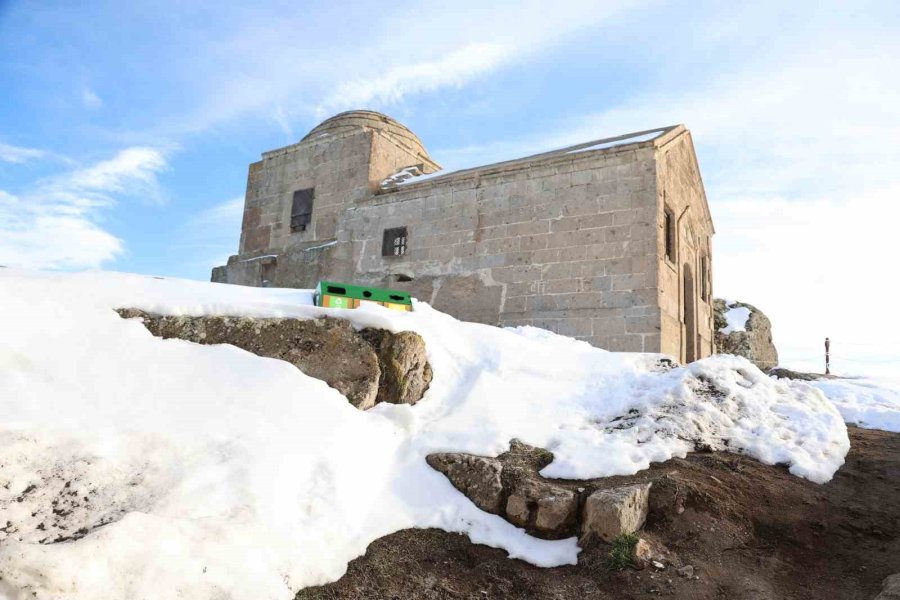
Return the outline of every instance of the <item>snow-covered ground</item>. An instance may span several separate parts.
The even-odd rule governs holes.
[[[57,599],[181,598],[290,599],[299,588],[336,579],[372,540],[402,528],[433,527],[466,533],[474,541],[495,546],[540,566],[575,563],[578,550],[575,538],[549,542],[532,538],[499,517],[482,512],[425,463],[424,455],[438,450],[497,455],[507,449],[511,438],[552,450],[556,458],[543,474],[554,477],[581,478],[632,473],[702,445],[745,453],[767,463],[786,463],[794,474],[820,483],[829,480],[850,448],[846,428],[836,408],[812,385],[770,379],[744,359],[720,356],[666,371],[654,355],[608,353],[571,339],[530,328],[505,330],[457,321],[420,303],[411,314],[371,306],[351,311],[310,307],[310,292],[232,286],[109,273],[53,274],[0,270],[0,525],[0,598]],[[351,319],[356,325],[418,331],[426,342],[435,377],[425,398],[415,406],[380,405],[364,413],[353,408],[339,393],[282,361],[262,358],[230,346],[205,346],[153,337],[139,322],[120,319],[113,307],[134,307],[165,314],[317,317],[323,315]]]
[[[900,433],[900,381],[886,378],[860,378],[823,379],[810,383],[823,391],[839,410],[846,423],[869,429],[878,429]]]

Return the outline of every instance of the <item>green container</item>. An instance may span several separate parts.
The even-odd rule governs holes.
[[[336,308],[356,308],[362,303],[368,302],[380,304],[389,308],[404,311],[412,311],[412,298],[408,292],[375,287],[361,286],[329,281],[320,281],[315,289],[314,301],[317,306]]]

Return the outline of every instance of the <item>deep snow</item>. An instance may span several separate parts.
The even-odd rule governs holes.
[[[480,511],[425,462],[424,455],[438,450],[497,455],[515,438],[552,450],[556,459],[543,471],[546,476],[580,478],[633,473],[656,461],[684,455],[699,444],[748,454],[768,463],[786,463],[794,474],[820,483],[829,480],[849,449],[846,428],[834,406],[812,385],[770,379],[745,359],[719,356],[669,371],[658,365],[658,355],[610,353],[534,328],[507,330],[460,322],[419,302],[413,314],[372,307],[349,310],[315,308],[309,291],[251,288],[100,272],[63,275],[0,269],[0,524],[0,595],[10,598],[183,598],[288,599],[301,587],[333,580],[376,538],[407,527],[435,527],[458,532],[543,567],[576,562],[577,540],[543,541],[531,537],[500,518]],[[425,339],[434,373],[431,389],[417,406],[380,405],[367,412],[357,411],[337,392],[286,363],[226,346],[205,346],[153,337],[139,322],[120,319],[114,307],[133,307],[164,314],[316,317],[324,315],[351,319],[356,325],[418,331]]]

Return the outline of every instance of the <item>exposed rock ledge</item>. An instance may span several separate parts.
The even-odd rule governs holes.
[[[583,543],[593,539],[611,542],[620,535],[634,533],[642,527],[648,515],[650,482],[608,487],[597,480],[591,482],[544,479],[536,472],[552,461],[552,454],[544,449],[531,447],[513,439],[509,451],[496,458],[460,453],[438,453],[427,456],[428,464],[445,475],[455,487],[481,509],[500,516],[537,537],[554,540],[579,534]]]
[[[764,313],[752,305],[741,302],[727,302],[721,299],[715,299],[713,304],[714,312],[714,338],[717,353],[731,354],[745,357],[762,370],[773,368],[778,365],[778,355],[772,339],[772,324]],[[741,316],[738,323],[729,313]]]
[[[157,337],[176,338],[202,344],[230,344],[258,355],[287,361],[308,375],[322,380],[346,396],[355,407],[365,410],[380,402],[414,404],[423,397],[432,379],[432,370],[426,359],[424,340],[414,332],[393,333],[385,330],[368,329],[358,332],[353,329],[349,321],[329,318],[306,320],[280,318],[260,318],[217,316],[194,317],[154,315],[137,309],[126,308],[116,310],[124,318],[140,318],[147,329]]]

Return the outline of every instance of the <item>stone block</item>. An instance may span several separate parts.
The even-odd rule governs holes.
[[[658,333],[660,330],[660,320],[658,315],[651,315],[647,316],[625,316],[625,331],[628,333]]]
[[[589,495],[585,501],[581,521],[581,538],[584,541],[595,535],[606,542],[611,542],[620,535],[634,533],[642,527],[647,517],[649,494],[651,483],[631,485],[608,489],[598,490]]]
[[[613,317],[594,318],[592,326],[594,335],[597,336],[608,336],[624,334],[625,332],[625,320],[622,318],[617,316]]]
[[[528,530],[536,536],[550,539],[566,537],[575,529],[578,509],[578,497],[575,492],[546,482],[531,480],[524,480],[511,492],[506,505],[506,516],[514,524]]]

